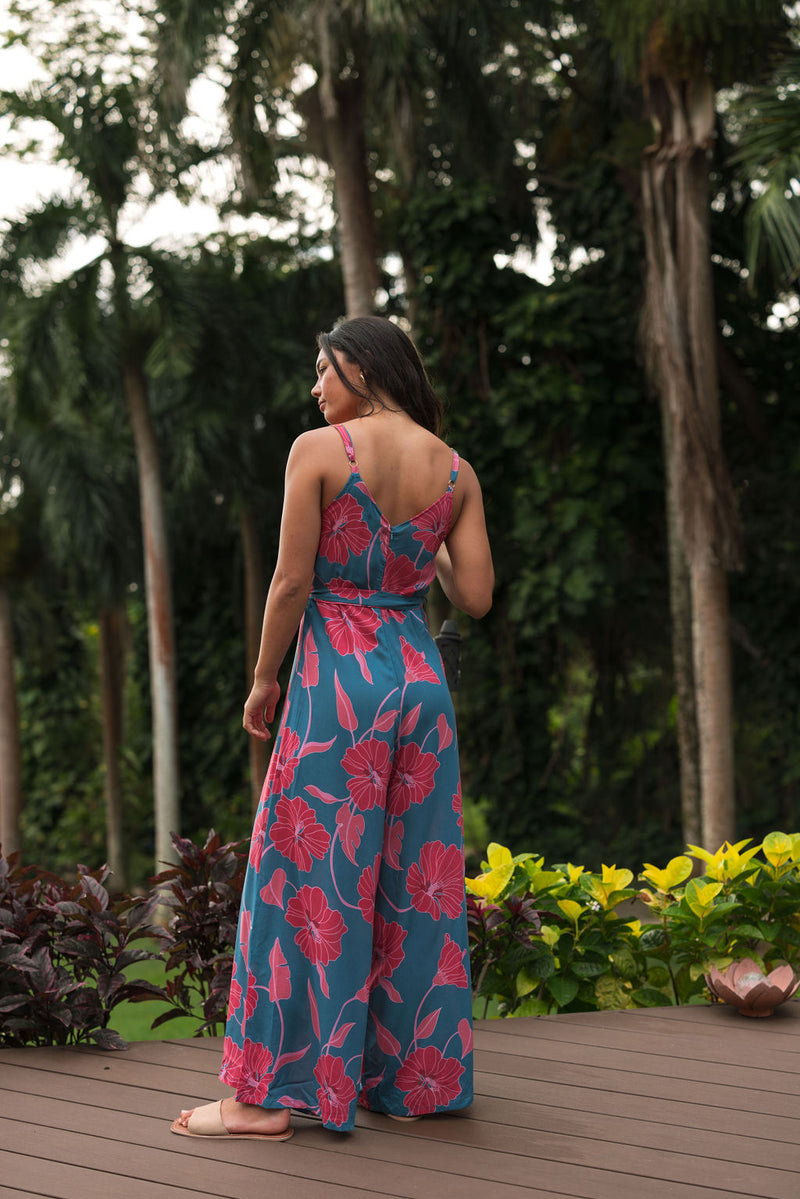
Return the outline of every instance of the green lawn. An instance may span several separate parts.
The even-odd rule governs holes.
[[[184,1038],[194,1036],[202,1018],[179,1017],[159,1026],[156,1030],[151,1029],[152,1021],[163,1012],[169,1010],[170,1005],[160,1000],[149,1000],[142,1002],[124,1002],[114,1009],[108,1025],[127,1041]],[[124,971],[128,977],[145,979],[161,986],[165,986],[166,976],[164,963],[161,959],[136,963]]]

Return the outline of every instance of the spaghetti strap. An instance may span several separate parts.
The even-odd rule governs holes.
[[[459,454],[453,449],[452,466],[448,491],[452,492],[457,479],[460,462]]]
[[[350,463],[351,473],[357,473],[358,469],[353,446],[349,433],[343,426],[338,424],[334,426],[341,436],[348,459]]]

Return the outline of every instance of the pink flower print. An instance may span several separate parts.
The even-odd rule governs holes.
[[[364,918],[368,924],[373,924],[375,900],[378,883],[381,855],[377,854],[371,867],[366,867],[361,873],[357,887],[359,898],[358,906]]]
[[[452,743],[453,739],[453,731],[446,716],[443,712],[437,719],[437,728],[439,743],[438,749],[440,753]]]
[[[359,811],[353,811],[349,802],[344,802],[337,811],[336,820],[339,837],[344,853],[352,863],[356,866],[356,858],[355,854],[361,841],[365,826],[365,820]]]
[[[425,682],[439,683],[440,679],[434,670],[426,661],[424,655],[413,647],[402,635],[400,641],[401,649],[405,667],[405,676],[406,682],[427,681]]]
[[[312,864],[312,857],[321,860],[329,850],[331,836],[317,820],[311,807],[300,797],[282,797],[275,805],[275,820],[270,831],[271,842],[281,854],[296,864],[299,870],[308,871]]]
[[[435,558],[431,557],[420,566],[418,573],[418,588],[426,589],[429,587],[436,575],[436,567]]]
[[[462,853],[456,845],[445,846],[441,841],[430,841],[423,844],[419,860],[409,868],[406,886],[413,906],[419,911],[428,914],[437,922],[442,913],[453,920],[459,915],[465,900],[464,866]]]
[[[314,1069],[314,1075],[319,1085],[317,1096],[322,1121],[327,1124],[343,1125],[348,1119],[350,1106],[357,1096],[354,1080],[346,1075],[342,1059],[328,1054],[322,1054]]]
[[[285,920],[298,929],[294,939],[301,951],[311,963],[324,966],[341,956],[341,939],[346,927],[344,919],[340,913],[330,908],[322,888],[305,885],[287,902]]]
[[[395,756],[393,769],[389,787],[387,805],[389,812],[396,816],[401,816],[407,811],[412,803],[422,803],[433,789],[434,777],[439,765],[438,757],[433,752],[423,752],[417,744],[409,743],[399,748]]]
[[[238,1087],[240,1078],[240,1071],[243,1053],[242,1049],[233,1040],[230,1036],[225,1036],[223,1044],[223,1062],[219,1076],[221,1081],[232,1087]]]
[[[397,556],[390,550],[386,551],[386,562],[383,575],[382,590],[396,594],[410,594],[414,592],[420,581],[420,575],[419,571],[410,558],[404,555]]]
[[[280,945],[279,940],[276,936],[269,958],[271,974],[268,993],[270,1001],[274,1003],[291,997],[292,988],[290,971]]]
[[[287,880],[286,872],[281,868],[277,868],[272,874],[268,883],[259,892],[261,900],[266,903],[272,904],[281,908],[283,907],[283,893]]]
[[[235,963],[230,987],[227,1014],[229,1017],[238,1010],[241,1003],[242,995],[242,988],[236,979],[236,968]]]
[[[248,970],[247,985],[245,993],[244,1008],[244,1021],[246,1022],[255,1012],[258,1001],[257,984],[255,976],[252,972]]]
[[[347,787],[352,799],[362,811],[371,810],[375,805],[382,806],[391,767],[391,757],[389,745],[384,741],[373,738],[362,742],[346,750],[341,761],[341,766],[349,777]]]
[[[454,985],[458,987],[465,987],[469,984],[463,960],[466,950],[459,948],[458,944],[447,934],[440,955],[437,971],[433,980],[433,986],[448,985]]]
[[[331,644],[338,654],[345,656],[357,652],[366,653],[374,649],[378,643],[374,631],[381,626],[381,618],[374,609],[355,605],[338,604],[327,601],[318,601],[317,606],[326,623],[326,631]]]
[[[380,913],[376,913],[374,918],[372,959],[368,986],[373,987],[383,979],[388,979],[406,957],[402,946],[408,932],[395,922],[387,922]]]
[[[309,627],[303,643],[303,663],[301,673],[301,683],[304,688],[315,687],[318,683],[319,678],[318,661],[318,652],[312,631]]]
[[[327,588],[332,595],[346,599],[352,600],[356,600],[360,598],[366,598],[374,594],[371,590],[360,590],[353,581],[337,577],[330,580],[327,585]]]
[[[370,534],[368,526],[362,519],[363,509],[353,495],[345,494],[334,500],[322,511],[321,532],[319,547],[319,555],[332,563],[345,564],[349,557],[359,557],[370,543]]]
[[[410,1053],[396,1074],[396,1084],[399,1089],[407,1093],[406,1108],[409,1113],[419,1115],[433,1113],[437,1107],[446,1106],[460,1094],[460,1079],[465,1069],[456,1058],[444,1058],[440,1050],[433,1046],[425,1046]]]
[[[452,800],[452,810],[457,816],[457,824],[463,835],[463,806],[460,785],[454,794]]]
[[[291,786],[299,759],[300,739],[298,734],[292,730],[287,730],[282,737],[281,744],[277,752],[277,761],[271,791],[273,795],[287,789]]]
[[[447,492],[446,497],[442,497],[429,508],[412,520],[413,538],[421,543],[429,553],[435,554],[448,533],[450,526],[450,505],[445,500],[451,493]]]
[[[243,1046],[236,1097],[238,1101],[256,1104],[263,1104],[274,1076],[272,1052],[262,1044],[245,1039]]]
[[[239,944],[245,964],[247,965],[248,948],[252,923],[252,913],[246,908],[241,910],[238,931],[238,938]]]
[[[385,823],[383,846],[383,855],[386,862],[391,868],[397,870],[401,870],[400,856],[404,832],[404,826],[401,820]]]
[[[260,868],[264,848],[265,832],[269,817],[269,810],[266,804],[262,804],[258,811],[254,825],[249,854],[249,864],[257,872]]]

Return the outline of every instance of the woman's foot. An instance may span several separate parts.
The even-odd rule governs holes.
[[[286,1108],[266,1109],[258,1105],[240,1102],[231,1097],[222,1100],[219,1106],[219,1113],[225,1128],[229,1135],[254,1135],[277,1136],[287,1131],[290,1120],[290,1111]],[[195,1109],[182,1110],[175,1124],[180,1128],[188,1128],[188,1122]]]

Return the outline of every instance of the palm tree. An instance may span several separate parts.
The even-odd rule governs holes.
[[[689,11],[667,0],[631,3],[607,2],[602,6],[613,45],[629,52],[632,71],[642,80],[645,104],[656,138],[642,158],[641,187],[647,269],[644,326],[649,371],[661,398],[666,432],[668,489],[676,508],[681,547],[687,558],[691,600],[694,683],[699,748],[703,845],[714,847],[735,836],[732,681],[727,571],[741,566],[741,538],[734,494],[722,446],[717,372],[716,329],[711,272],[709,153],[715,135],[717,91],[722,85],[755,78],[761,53],[785,30],[785,7],[779,2],[702,0]]]
[[[220,63],[222,34],[235,49],[227,62],[226,109],[231,142],[222,149],[232,153],[239,169],[240,207],[278,213],[275,191],[280,160],[314,157],[330,169],[347,316],[374,311],[381,250],[376,209],[384,206],[380,192],[399,191],[406,200],[421,162],[428,166],[429,125],[446,109],[448,120],[469,133],[463,140],[473,173],[484,150],[497,162],[496,148],[512,140],[500,106],[491,104],[492,82],[481,72],[489,55],[502,48],[505,30],[519,25],[517,10],[485,5],[476,0],[459,6],[458,12],[429,0],[390,5],[381,0],[250,0],[234,12],[196,0],[161,0],[154,36],[159,61],[157,99],[166,129],[174,131],[184,113],[188,84],[211,60]],[[506,173],[494,180],[502,192],[507,184]]]
[[[191,300],[181,289],[181,277],[168,258],[152,250],[127,248],[122,239],[122,219],[126,203],[143,179],[142,128],[149,118],[135,84],[106,84],[100,72],[85,76],[78,67],[43,89],[35,86],[22,94],[2,94],[3,108],[17,120],[46,121],[58,138],[57,157],[71,166],[79,181],[71,200],[53,200],[8,226],[4,241],[2,306],[7,322],[14,321],[28,352],[15,377],[18,404],[25,404],[25,395],[49,387],[55,404],[69,406],[84,377],[91,372],[90,361],[111,360],[133,437],[138,471],[147,607],[152,708],[157,862],[173,859],[171,834],[179,829],[179,799],[175,659],[168,544],[160,460],[148,390],[148,354],[158,361],[186,351],[191,339]],[[33,263],[52,280],[60,255],[76,234],[102,239],[102,248],[92,261],[62,282],[33,285],[27,267]],[[68,323],[80,336],[62,336]]]
[[[155,30],[160,79],[158,98],[167,129],[174,130],[183,114],[188,84],[211,57],[217,56],[223,33],[234,43],[226,100],[233,155],[239,169],[242,207],[275,209],[276,162],[281,155],[302,156],[310,153],[324,160],[332,170],[347,314],[356,315],[373,311],[378,280],[378,249],[365,135],[368,41],[379,4],[319,0],[309,5],[290,0],[274,3],[256,0],[241,7],[232,20],[223,6],[208,6],[200,0],[160,0],[161,19]],[[286,123],[290,102],[302,129],[296,137],[277,131]],[[296,82],[301,65],[311,65],[317,78],[302,90]]]

